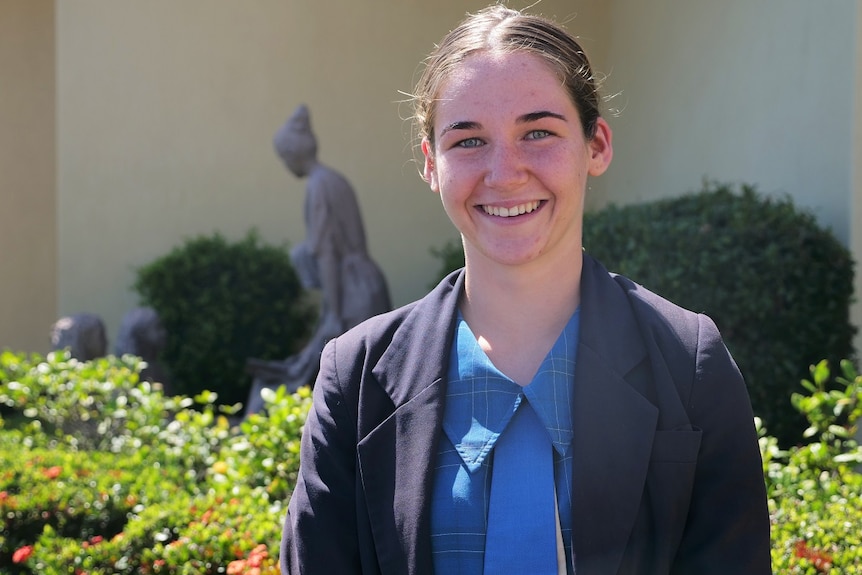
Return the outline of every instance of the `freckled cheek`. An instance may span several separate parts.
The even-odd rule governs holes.
[[[448,164],[445,168],[438,170],[438,174],[440,190],[442,194],[450,196],[468,196],[479,182],[481,182],[481,171],[476,169],[475,166],[455,165]]]

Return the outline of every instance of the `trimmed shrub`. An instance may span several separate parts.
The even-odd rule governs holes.
[[[247,358],[282,359],[294,352],[309,331],[315,312],[306,300],[286,249],[261,244],[253,230],[241,241],[232,244],[219,235],[191,239],[165,256],[139,269],[133,288],[139,293],[143,305],[153,307],[158,313],[168,335],[164,360],[170,372],[172,390],[183,395],[194,395],[205,389],[217,393],[224,403],[245,402],[251,385],[251,377],[244,371]]]
[[[428,289],[432,289],[445,277],[451,272],[465,265],[465,261],[462,242],[451,240],[439,247],[432,247],[429,252],[436,258],[440,259],[440,265],[435,279],[429,284]]]
[[[824,358],[835,364],[841,359],[852,357],[854,329],[848,320],[853,287],[853,263],[849,252],[829,230],[821,228],[811,214],[796,208],[790,198],[778,199],[760,196],[753,187],[744,185],[738,194],[729,185],[707,184],[700,193],[624,207],[612,206],[587,216],[584,227],[584,248],[613,271],[620,273],[688,309],[712,316],[746,379],[755,413],[770,424],[770,430],[784,446],[799,442],[807,422],[790,404],[790,393],[806,375],[808,366]]]

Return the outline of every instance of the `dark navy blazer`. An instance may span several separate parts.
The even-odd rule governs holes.
[[[652,574],[771,574],[769,522],[761,460],[746,387],[713,322],[706,316],[684,310],[623,277],[608,273],[599,263],[585,254],[581,285],[581,326],[572,409],[574,426],[573,539],[577,575]],[[458,301],[463,289],[463,271],[452,274],[421,301],[371,319],[327,344],[314,390],[314,404],[303,431],[300,476],[289,503],[281,550],[282,572],[286,574],[433,574],[430,534],[431,485],[445,400],[446,375]]]

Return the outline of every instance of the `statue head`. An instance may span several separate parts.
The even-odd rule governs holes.
[[[299,178],[307,175],[316,162],[317,142],[311,128],[308,108],[304,104],[297,107],[293,114],[278,131],[273,140],[274,148],[288,169]]]
[[[60,318],[52,327],[50,336],[52,350],[69,349],[70,356],[81,361],[88,361],[105,355],[107,348],[107,338],[104,324],[98,315],[87,313],[82,313]]]
[[[166,345],[167,334],[156,311],[152,308],[144,307],[134,309],[126,313],[123,318],[119,329],[115,346],[115,354],[119,356],[128,353],[138,356],[150,362],[156,360]]]

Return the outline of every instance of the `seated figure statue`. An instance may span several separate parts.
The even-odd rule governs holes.
[[[292,391],[302,385],[312,383],[319,366],[320,355],[326,342],[368,318],[392,309],[385,277],[367,252],[365,232],[357,199],[351,184],[340,174],[317,160],[317,142],[311,128],[309,110],[301,104],[274,136],[274,148],[289,171],[299,178],[307,178],[304,212],[306,239],[291,250],[291,260],[305,289],[320,289],[322,297],[319,320],[311,338],[300,352],[282,361],[248,360],[248,370],[255,378],[245,413],[255,413],[261,406],[260,392],[262,388],[286,385]]]

